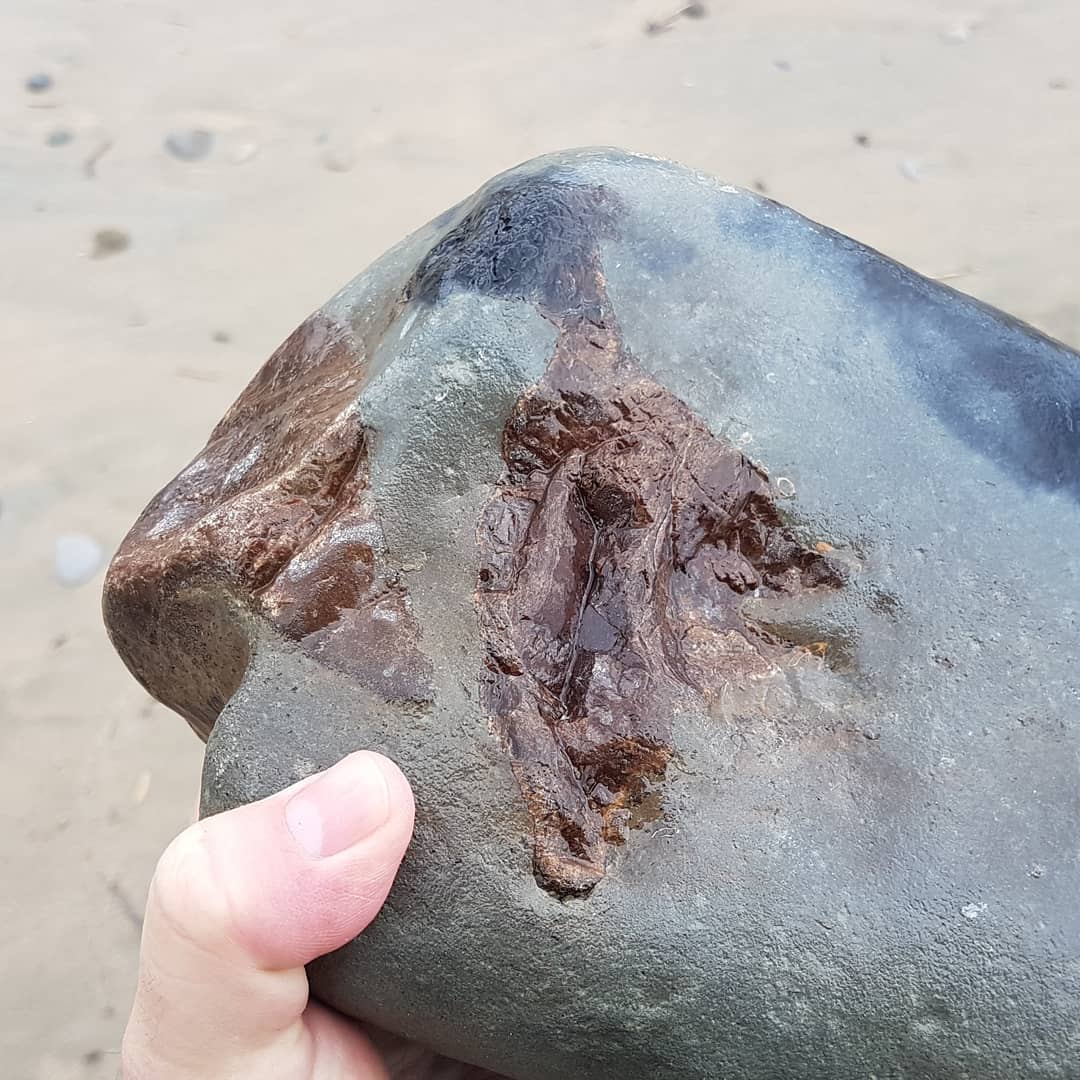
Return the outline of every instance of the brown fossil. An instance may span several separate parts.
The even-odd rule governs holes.
[[[580,321],[565,330],[542,383],[519,401],[504,434],[505,483],[481,520],[478,608],[489,657],[485,683],[487,705],[507,744],[536,828],[534,865],[539,883],[557,894],[585,893],[604,875],[607,845],[620,844],[652,785],[662,777],[672,755],[671,712],[688,694],[708,699],[724,686],[768,674],[788,647],[741,616],[741,597],[754,591],[783,592],[842,584],[841,573],[818,552],[799,543],[781,521],[765,474],[734,448],[717,438],[683,403],[652,379],[620,346],[616,330]]]

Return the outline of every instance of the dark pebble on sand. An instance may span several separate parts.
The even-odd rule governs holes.
[[[130,235],[124,231],[116,228],[105,228],[95,232],[91,254],[91,258],[98,259],[122,252],[128,249],[131,244]]]
[[[180,160],[190,162],[201,160],[207,156],[213,148],[214,134],[204,129],[190,129],[174,132],[168,135],[164,143],[166,150],[174,157]]]

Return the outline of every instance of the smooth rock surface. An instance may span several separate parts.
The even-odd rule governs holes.
[[[204,453],[148,506],[111,567],[104,607],[114,643],[143,684],[209,738],[203,796],[205,814],[265,795],[361,746],[388,752],[413,780],[419,807],[416,838],[386,910],[358,942],[312,966],[315,992],[337,1008],[516,1078],[1072,1077],[1080,1060],[1080,738],[1077,722],[1080,578],[1080,357],[1028,328],[762,198],[655,159],[584,150],[530,163],[501,177],[397,247],[332,299],[282,346],[214,432]]]

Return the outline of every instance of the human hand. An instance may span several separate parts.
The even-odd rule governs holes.
[[[263,1080],[384,1080],[388,1077],[445,1077],[486,1076],[391,1037],[380,1036],[380,1054],[360,1026],[309,1000],[305,963],[350,941],[369,924],[381,908],[412,835],[414,807],[410,785],[397,767],[378,754],[358,751],[332,767],[269,798],[199,822],[176,838],[159,861],[150,889],[144,925],[137,992],[122,1047],[123,1080],[237,1080],[248,1077]]]

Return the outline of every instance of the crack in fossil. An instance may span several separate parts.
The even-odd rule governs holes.
[[[591,600],[596,581],[596,554],[600,533],[595,521],[589,513],[580,490],[575,488],[575,494],[579,502],[582,514],[587,520],[592,530],[591,548],[585,561],[588,576],[575,614],[570,646],[570,659],[564,671],[559,697],[564,716],[569,715],[568,698],[571,689],[574,672],[574,661],[579,651],[579,643],[581,627],[587,607]]]

